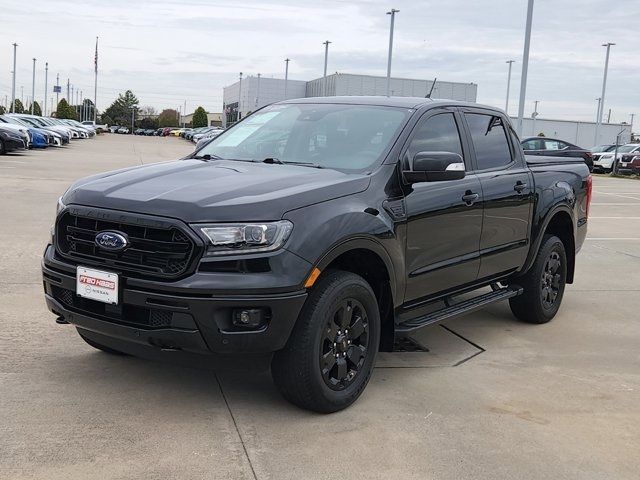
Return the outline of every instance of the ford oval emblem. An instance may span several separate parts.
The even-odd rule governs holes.
[[[118,251],[122,250],[130,244],[126,235],[122,233],[113,231],[103,231],[98,233],[95,237],[95,242],[97,246],[106,250],[114,251]]]

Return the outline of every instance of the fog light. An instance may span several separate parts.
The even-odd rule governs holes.
[[[264,323],[265,317],[265,313],[263,309],[235,309],[233,312],[233,325],[239,327],[255,329],[262,326]]]

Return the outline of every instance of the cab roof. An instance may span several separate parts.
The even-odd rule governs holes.
[[[312,97],[293,99],[277,102],[279,104],[340,104],[385,106],[416,109],[426,106],[454,105],[463,107],[466,106],[480,107],[495,110],[495,108],[486,106],[471,102],[466,102],[443,99],[436,99],[420,97],[397,97],[393,96],[389,97],[383,96],[331,96],[329,97]]]

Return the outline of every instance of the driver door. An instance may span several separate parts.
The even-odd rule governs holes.
[[[472,172],[471,158],[465,137],[460,136],[461,119],[455,108],[443,108],[429,111],[419,120],[408,141],[402,158],[405,162],[419,152],[456,152],[464,158],[466,174],[464,179],[416,183],[411,185],[405,198],[407,213],[407,234],[405,258],[407,276],[406,281],[405,302],[411,303],[447,290],[473,282],[477,279],[479,268],[479,245],[481,236],[483,209],[482,192],[479,180]]]

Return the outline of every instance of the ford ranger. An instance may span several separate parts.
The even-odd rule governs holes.
[[[42,262],[46,303],[60,324],[72,324],[85,341],[99,350],[229,368],[255,368],[269,364],[275,384],[286,399],[303,408],[329,413],[348,407],[360,396],[371,377],[377,352],[392,350],[395,339],[432,324],[506,299],[518,319],[538,324],[550,321],[558,312],[567,283],[573,283],[576,257],[586,235],[592,179],[582,158],[525,157],[508,117],[501,110],[476,104],[418,98],[331,97],[282,101],[260,109],[184,159],[123,169],[78,180],[59,200],[54,228]]]

